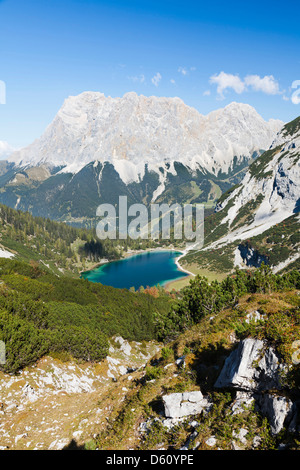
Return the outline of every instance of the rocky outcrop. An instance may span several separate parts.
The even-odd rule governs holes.
[[[178,393],[174,393],[163,396],[164,411],[167,418],[181,418],[185,416],[191,415],[195,415],[199,414],[204,410],[208,408],[210,404],[209,400],[203,397],[201,391],[191,391],[193,392]]]
[[[242,267],[249,266],[259,267],[262,261],[267,262],[268,258],[272,259],[272,269],[277,268],[273,263],[277,261],[272,255],[273,246],[261,242],[257,237],[268,231],[268,237],[272,234],[270,229],[277,226],[290,217],[292,217],[299,212],[300,190],[300,167],[299,163],[300,135],[299,125],[300,116],[295,121],[285,125],[279,134],[269,150],[256,159],[250,166],[240,184],[236,186],[223,197],[216,208],[218,221],[214,236],[210,235],[212,243],[206,246],[205,250],[215,250],[226,245],[230,245],[234,242],[235,265]],[[284,268],[281,263],[285,262],[289,264],[294,261],[299,250],[298,244],[288,243],[286,239],[283,244],[290,248],[280,255],[280,269]],[[223,226],[223,230],[219,230],[220,225]],[[294,221],[298,224],[298,218]],[[261,250],[260,254],[257,248]]]
[[[243,410],[244,405],[248,406],[255,401],[256,409],[263,416],[267,417],[270,424],[271,432],[276,435],[281,431],[283,427],[288,425],[295,419],[297,412],[297,407],[289,398],[277,395],[283,388],[280,379],[281,375],[285,370],[285,366],[280,364],[278,355],[272,347],[267,347],[263,341],[257,339],[249,338],[240,342],[238,346],[227,358],[220,374],[215,384],[215,388],[231,388],[240,390],[237,394],[236,400],[232,407],[232,411],[234,414]],[[273,393],[263,393],[272,389]]]
[[[215,384],[215,388],[233,388],[246,391],[257,391],[268,390],[273,388],[277,389],[281,389],[280,378],[280,374],[283,368],[280,364],[279,359],[272,347],[266,348],[265,343],[257,339],[249,338],[240,342],[238,346],[229,356],[226,360],[223,368]]]
[[[111,413],[111,402],[120,404],[124,400],[134,378],[141,377],[142,371],[148,360],[156,354],[159,348],[158,342],[150,341],[144,344],[133,341],[129,342],[119,336],[110,339],[110,356],[99,363],[87,363],[76,361],[63,362],[57,358],[46,356],[33,365],[21,370],[15,375],[6,374],[0,371],[0,449],[52,449],[62,449],[74,439],[77,443],[84,444],[92,434],[92,430],[96,429]],[[101,399],[103,402],[100,408]]]
[[[287,398],[283,396],[277,396],[269,394],[261,395],[258,400],[257,400],[261,414],[267,417],[270,425],[271,433],[275,435],[281,431],[283,427],[289,425],[296,414],[296,408],[292,401]]]
[[[267,264],[269,264],[269,260],[266,256],[262,255],[256,250],[250,246],[246,243],[247,244],[240,244],[238,247],[239,253],[240,251],[240,256],[243,261],[244,265],[250,267],[260,267],[262,263]]]
[[[283,388],[280,380],[281,374],[285,371],[285,367],[280,362],[279,357],[274,349],[259,339],[248,338],[239,342],[237,347],[227,358],[215,384],[215,388],[236,389],[236,397],[231,406],[231,414],[235,415],[253,407],[263,416],[267,417],[270,424],[271,434],[279,434],[283,427],[289,426],[290,431],[294,429],[297,415],[297,406],[288,397],[282,396]],[[184,392],[163,395],[164,415],[172,425],[182,418],[192,415],[198,415],[204,411],[208,413],[213,403],[204,396],[201,391]]]

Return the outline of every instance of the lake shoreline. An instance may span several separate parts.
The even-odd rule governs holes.
[[[171,248],[156,247],[158,248],[149,248],[145,250],[129,250],[123,254],[121,258],[117,259],[107,260],[109,259],[103,259],[91,267],[87,269],[83,270],[79,272],[80,275],[86,272],[92,271],[106,264],[126,259],[132,256],[135,256],[139,254],[143,254],[148,252],[159,251],[177,251],[183,253],[179,248],[177,249],[173,247]],[[178,266],[179,270],[183,270],[184,269]]]
[[[195,278],[195,274],[188,270],[184,268],[180,265],[180,259],[184,257],[187,254],[188,250],[184,250],[181,255],[177,258],[176,257],[175,263],[178,269],[183,272],[189,275],[188,276],[184,276],[175,280],[170,281],[165,284],[163,286],[165,290],[170,291],[172,290],[172,285],[174,285],[180,281],[182,281],[183,279],[187,279],[185,280],[190,281],[194,276]]]
[[[172,284],[186,278],[190,279],[194,274],[181,266],[180,259],[185,255],[187,250],[183,250],[179,248],[171,247],[159,247],[149,248],[145,250],[130,250],[123,254],[123,255],[120,259],[114,260],[102,259],[101,261],[89,268],[80,272],[81,279],[85,273],[89,273],[95,270],[111,263],[128,259],[136,256],[145,254],[150,253],[157,253],[164,252],[175,253],[174,260],[177,270],[185,274],[175,279],[167,280],[165,281],[161,281],[156,284],[160,284],[165,290],[169,290]]]

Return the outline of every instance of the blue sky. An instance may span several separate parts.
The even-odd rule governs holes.
[[[0,81],[6,85],[6,104],[0,104],[0,140],[9,142],[14,148],[27,145],[40,136],[46,127],[52,120],[66,97],[89,90],[98,91],[113,97],[132,91],[148,96],[178,96],[187,104],[206,114],[233,101],[249,103],[266,119],[276,118],[288,121],[300,115],[300,99],[293,94],[292,83],[300,79],[300,1],[273,2],[254,0],[250,2],[225,1],[133,0],[0,0]]]

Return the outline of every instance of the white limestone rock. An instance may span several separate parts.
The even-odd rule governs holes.
[[[203,397],[202,391],[194,391],[192,392],[176,393],[165,395],[162,397],[164,405],[165,416],[168,418],[181,418],[185,416],[199,414],[211,404],[207,399]]]
[[[235,388],[239,390],[250,391],[256,391],[267,390],[273,388],[280,389],[280,373],[283,368],[280,364],[277,356],[272,347],[265,350],[265,345],[263,341],[251,338],[247,338],[239,343],[238,347],[228,356],[221,372],[215,384],[215,388]]]
[[[210,446],[208,447],[213,447],[217,444],[217,440],[216,440],[215,436],[212,436],[205,441],[206,445]]]
[[[262,352],[264,345],[262,341],[249,338],[240,342],[238,346],[227,358],[220,374],[215,384],[215,388],[220,388],[231,387],[243,390],[252,390],[255,386],[254,376],[255,372],[253,365],[254,361],[258,360]]]
[[[239,440],[242,444],[246,445],[247,443],[246,435],[248,434],[248,430],[244,428],[240,428],[239,432],[233,431],[233,437],[234,437]]]
[[[254,311],[247,314],[245,322],[248,323],[253,322],[257,322],[263,320],[264,316],[259,313],[261,312],[257,311]]]
[[[294,409],[292,401],[287,398],[283,396],[276,396],[269,394],[263,394],[259,400],[260,410],[263,415],[267,417],[270,424],[271,433],[274,435],[278,434],[282,429],[287,421],[291,421],[293,414]]]
[[[235,400],[231,407],[232,413],[233,415],[241,413],[250,408],[254,403],[254,398],[251,392],[243,392],[237,391]]]

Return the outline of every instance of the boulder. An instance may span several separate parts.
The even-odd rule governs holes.
[[[215,436],[212,436],[205,441],[206,445],[210,446],[208,447],[213,447],[217,444],[217,440],[216,440]]]
[[[193,392],[175,393],[169,394],[162,397],[164,405],[164,410],[166,418],[180,418],[185,416],[192,415],[200,414],[203,410],[209,406],[208,400],[203,397],[201,391],[191,391]]]
[[[265,352],[262,358],[259,362],[255,374],[255,378],[258,385],[258,390],[265,390],[276,389],[278,390],[282,388],[280,381],[280,373],[284,370],[284,366],[279,363],[279,359],[275,351],[271,346]]]
[[[281,389],[280,380],[280,373],[282,369],[277,356],[273,348],[269,348],[265,350],[265,343],[259,339],[247,338],[239,343],[238,347],[228,356],[217,380],[215,383],[215,388],[233,388],[246,391],[257,391],[268,390],[273,388],[277,389]]]
[[[295,409],[292,402],[287,398],[283,396],[276,396],[269,394],[263,394],[259,399],[258,404],[259,402],[260,411],[262,415],[267,417],[270,425],[271,432],[274,436],[279,433],[285,425],[288,425],[291,421],[293,417]]]

